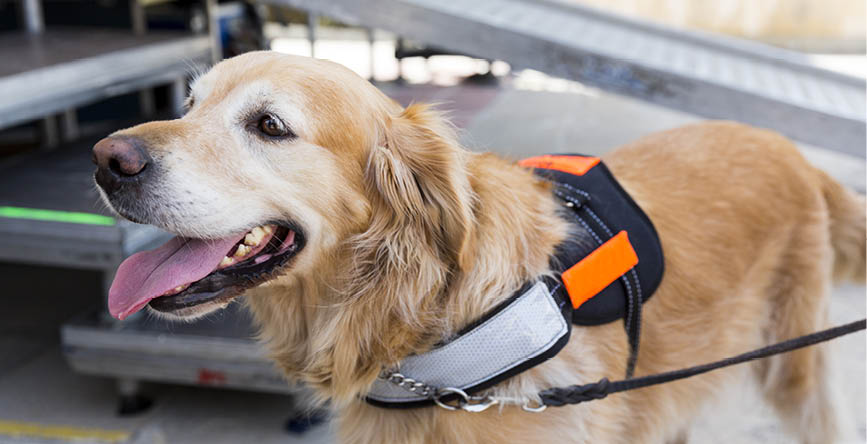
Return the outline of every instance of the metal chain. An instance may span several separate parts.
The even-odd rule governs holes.
[[[398,372],[393,372],[383,371],[379,376],[379,378],[398,386],[415,394],[428,398],[433,398],[437,391],[437,389],[420,381],[408,377]]]

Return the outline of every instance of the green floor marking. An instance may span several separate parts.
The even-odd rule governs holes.
[[[61,211],[8,206],[0,206],[0,217],[34,220],[94,225],[111,226],[116,224],[114,218],[102,215],[90,213]]]

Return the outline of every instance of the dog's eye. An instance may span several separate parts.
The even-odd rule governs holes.
[[[271,115],[266,114],[260,118],[257,124],[259,131],[271,137],[280,137],[288,135],[288,131],[280,120]]]

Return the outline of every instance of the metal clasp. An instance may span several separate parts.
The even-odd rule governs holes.
[[[540,402],[537,406],[531,406],[531,401],[527,400],[529,401],[524,402],[521,407],[524,411],[534,413],[538,413],[542,412],[546,410],[547,406],[546,404]]]
[[[484,411],[493,406],[498,404],[499,400],[496,399],[489,396],[481,397],[481,398],[478,402],[462,405],[462,410],[475,413]]]
[[[457,388],[448,387],[438,390],[433,399],[436,404],[440,407],[450,411],[461,410],[475,413],[482,412],[493,406],[498,404],[499,400],[489,396],[470,396],[464,391]],[[452,394],[459,395],[454,404],[450,404],[442,400],[441,398]]]

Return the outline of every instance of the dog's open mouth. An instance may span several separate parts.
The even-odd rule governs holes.
[[[210,240],[176,237],[157,249],[136,253],[125,260],[119,267],[114,281],[109,292],[109,310],[117,319],[122,319],[138,311],[146,305],[157,311],[171,313],[206,303],[226,303],[247,289],[267,281],[277,269],[282,267],[302,249],[304,244],[303,234],[291,224],[276,223],[258,226],[244,233],[227,238]]]

